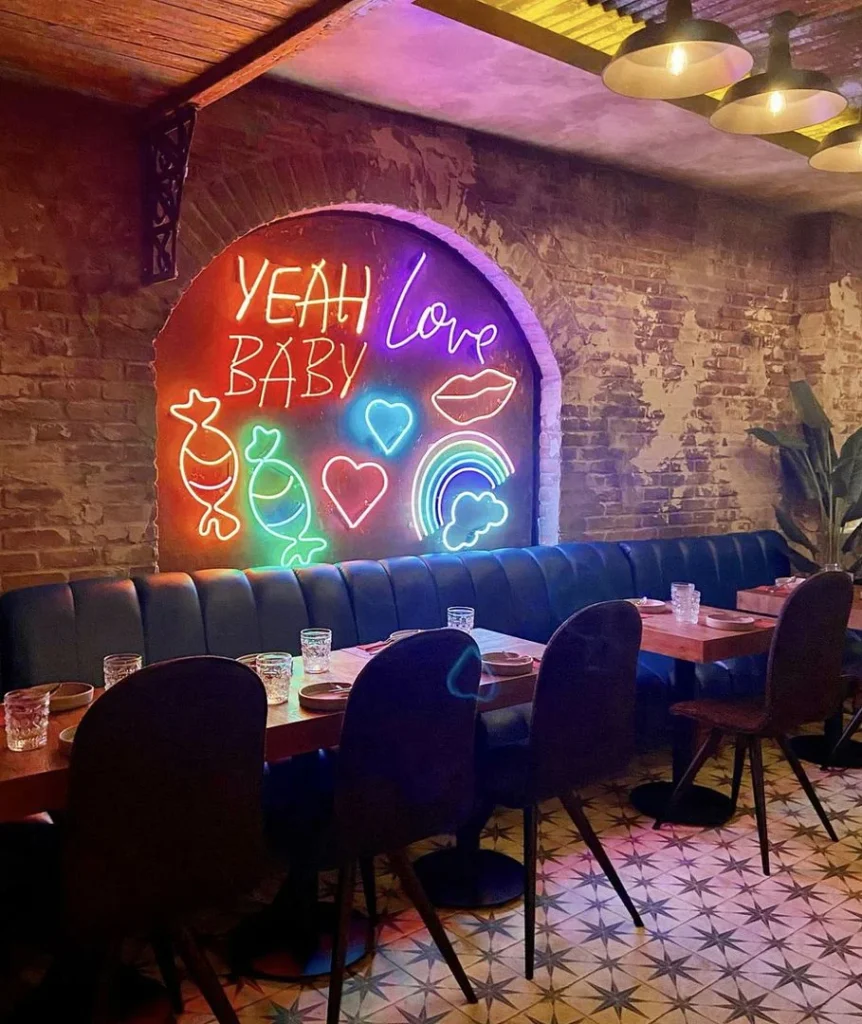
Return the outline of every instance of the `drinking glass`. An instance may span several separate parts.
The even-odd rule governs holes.
[[[694,624],[698,624],[699,618],[701,595],[700,591],[694,589],[691,593],[689,608],[689,623]]]
[[[307,628],[300,631],[301,651],[305,673],[310,674],[327,672],[330,667],[330,660],[332,637],[332,630],[325,628]]]
[[[292,656],[285,652],[268,652],[264,653],[244,655],[236,659],[241,663],[255,671],[264,685],[268,705],[276,705],[286,702],[289,697],[289,688],[292,675]]]
[[[10,750],[20,752],[39,748],[47,745],[50,692],[21,689],[7,692],[4,699],[7,743]]]
[[[694,583],[675,582],[671,584],[671,596],[673,613],[676,620],[682,622],[686,622],[690,621],[690,608],[694,591]]]
[[[449,628],[459,629],[471,634],[474,625],[474,608],[465,606],[454,606],[447,609],[447,624]]]
[[[142,666],[142,655],[127,653],[106,656],[103,660],[103,675],[105,691],[111,687],[133,673],[140,670]]]

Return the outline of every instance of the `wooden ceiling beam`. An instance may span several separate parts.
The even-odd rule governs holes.
[[[309,5],[301,8],[280,24],[183,85],[179,86],[147,109],[147,120],[155,124],[176,110],[186,107],[203,108],[230,94],[270,70],[281,61],[295,48],[299,37],[350,5],[355,0],[314,0]]]

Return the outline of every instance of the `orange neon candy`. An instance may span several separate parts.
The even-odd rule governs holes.
[[[229,540],[239,531],[241,524],[238,518],[220,506],[230,497],[237,483],[238,457],[236,449],[230,437],[218,428],[211,425],[221,408],[221,400],[205,397],[196,389],[190,389],[187,402],[172,405],[169,410],[172,415],[190,424],[191,428],[183,441],[179,454],[179,471],[185,487],[194,500],[205,507],[198,526],[198,531],[203,538],[212,534],[220,541]]]

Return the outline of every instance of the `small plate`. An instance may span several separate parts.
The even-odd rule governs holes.
[[[482,656],[482,662],[487,671],[497,676],[513,676],[525,674],[532,666],[533,660],[531,656],[509,651],[493,651]]]
[[[398,630],[392,633],[388,638],[388,642],[394,642],[422,632],[424,630],[418,629],[404,629],[402,630]]]
[[[59,734],[58,739],[60,749],[67,754],[71,753],[77,726],[73,726],[62,730]]]
[[[50,698],[50,712],[59,712],[89,705],[93,701],[94,687],[89,684],[78,682],[64,682],[59,684],[54,683],[41,685],[31,688],[35,691],[54,691]]]
[[[715,611],[706,615],[705,624],[714,628],[733,631],[742,631],[750,629],[756,625],[756,620],[755,616],[736,613],[729,611]]]
[[[643,597],[639,598],[626,599],[632,604],[643,614],[659,614],[668,612],[670,609],[668,604],[664,601]]]
[[[340,684],[332,682],[321,682],[304,685],[299,691],[299,702],[301,706],[309,710],[320,711],[332,711],[343,710],[346,706],[350,691],[350,687],[346,684]]]
[[[795,576],[791,576],[787,577],[779,577],[775,579],[774,585],[776,589],[792,589],[801,584],[805,580],[801,577]]]

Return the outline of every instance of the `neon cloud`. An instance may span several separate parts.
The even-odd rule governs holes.
[[[238,454],[231,438],[211,423],[221,411],[221,399],[203,396],[198,389],[190,389],[187,402],[170,405],[170,414],[191,425],[179,451],[179,470],[184,486],[193,499],[205,508],[198,525],[199,536],[206,537],[213,534],[217,540],[224,542],[232,538],[241,529],[241,522],[236,516],[221,507],[234,491],[237,482]],[[204,457],[214,451],[218,453],[215,458]]]
[[[484,491],[477,494],[471,491],[463,491],[457,495],[452,505],[449,519],[444,528],[442,539],[444,547],[453,552],[473,547],[477,544],[480,538],[491,530],[504,524],[508,520],[509,512],[507,504],[498,498],[490,491]]]
[[[492,368],[487,368],[473,375],[457,374],[452,376],[432,394],[431,401],[439,413],[451,423],[462,426],[493,418],[501,412],[513,395],[517,382],[515,377]]]
[[[329,459],[323,468],[321,478],[323,488],[350,529],[356,529],[366,518],[388,491],[389,483],[388,474],[383,466],[375,462],[357,463],[348,456],[338,455]],[[360,505],[361,511],[345,508],[346,494],[342,493],[341,499],[336,495],[329,477],[334,467],[349,468],[348,477],[352,474],[363,475],[369,472],[379,475],[380,485],[378,490],[364,506]]]
[[[485,479],[492,490],[504,483],[515,472],[513,462],[504,447],[488,435],[479,431],[465,430],[450,433],[432,444],[422,457],[414,475],[411,494],[411,514],[414,527],[420,541],[432,535],[445,526],[443,511],[444,498],[457,477],[465,473],[477,474]]]
[[[308,565],[314,557],[327,547],[327,540],[309,533],[312,516],[312,505],[307,486],[301,475],[292,465],[274,456],[282,441],[282,432],[276,428],[268,429],[260,425],[254,425],[251,441],[244,450],[245,459],[254,466],[248,486],[249,505],[256,521],[268,534],[285,542],[280,561],[281,566]]]
[[[415,420],[413,412],[409,405],[401,401],[391,402],[378,397],[369,402],[365,407],[364,418],[367,428],[386,456],[392,455],[410,433]]]

